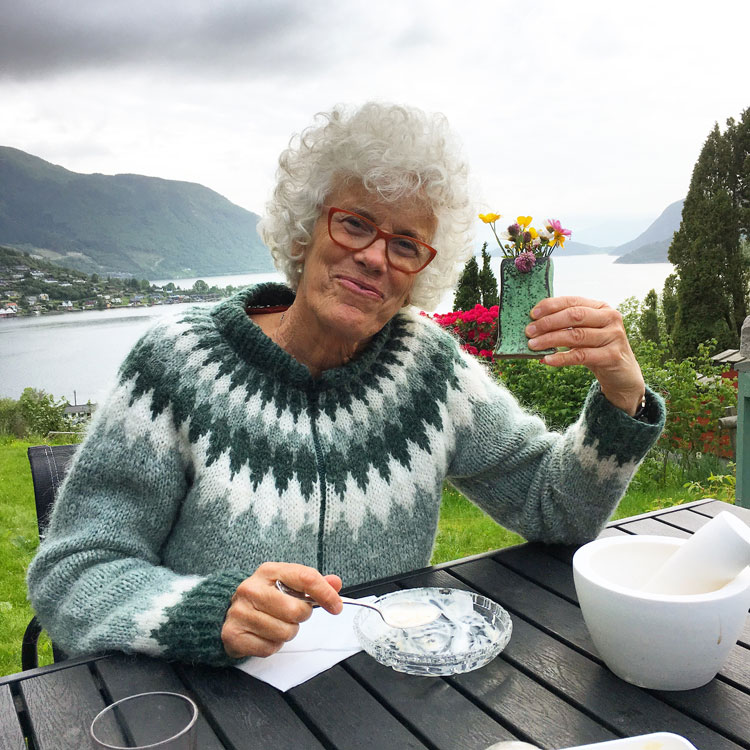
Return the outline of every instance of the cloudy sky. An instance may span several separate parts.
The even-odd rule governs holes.
[[[710,128],[750,106],[750,67],[746,46],[737,40],[750,26],[750,1],[735,0],[689,3],[684,0],[566,0],[186,0],[0,0],[0,145],[13,146],[77,172],[137,173],[202,183],[248,209],[260,214],[272,184],[276,160],[292,134],[307,126],[315,113],[340,102],[356,103],[375,98],[444,112],[460,135],[472,165],[479,208],[511,216],[560,217],[578,241],[607,246],[632,239],[670,203],[685,196],[695,161]]]

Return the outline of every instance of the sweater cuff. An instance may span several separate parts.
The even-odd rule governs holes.
[[[252,573],[243,571],[230,570],[208,576],[186,593],[177,604],[165,610],[166,621],[150,634],[164,649],[163,656],[168,659],[219,666],[233,665],[242,661],[228,656],[221,641],[221,632],[232,597],[240,583]]]
[[[582,417],[585,429],[584,445],[594,445],[600,458],[614,455],[619,465],[641,460],[659,438],[664,426],[666,415],[666,409],[663,399],[647,386],[645,414],[639,419],[635,419],[611,403],[601,391],[599,383],[595,381],[590,390],[585,403]]]

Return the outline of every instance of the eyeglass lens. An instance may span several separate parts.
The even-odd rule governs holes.
[[[334,211],[331,217],[330,230],[332,239],[346,247],[353,250],[361,250],[371,245],[382,232],[378,227],[363,217],[341,211]],[[388,238],[386,250],[389,262],[396,268],[404,271],[413,272],[419,271],[431,260],[433,256],[428,247],[415,240],[404,236],[392,236]]]

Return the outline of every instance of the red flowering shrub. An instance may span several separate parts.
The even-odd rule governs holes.
[[[440,326],[453,333],[459,338],[462,348],[470,354],[489,360],[493,359],[492,351],[495,345],[497,337],[497,330],[498,306],[493,306],[489,309],[477,304],[473,309],[465,311],[455,311],[450,313],[440,314],[436,313],[432,317]]]

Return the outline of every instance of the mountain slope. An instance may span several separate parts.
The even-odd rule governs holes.
[[[109,176],[98,174],[87,175],[75,173],[13,148],[0,147],[0,243],[32,252],[66,266],[90,273],[126,273],[145,278],[154,278],[273,271],[270,255],[256,233],[257,215],[235,205],[215,192],[198,184],[127,174]]]
[[[674,233],[679,227],[684,199],[669,205],[662,213],[646,230],[633,240],[613,249],[610,253],[620,256],[614,263],[639,263],[668,262],[667,252]]]

